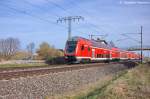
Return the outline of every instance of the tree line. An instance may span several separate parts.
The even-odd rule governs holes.
[[[26,49],[22,50],[20,44],[21,44],[19,39],[15,38],[7,38],[5,39],[0,39],[0,61],[3,60],[19,59],[36,59],[45,60],[52,59],[58,57],[60,57],[64,55],[62,50],[59,50],[55,48],[55,47],[51,45],[46,42],[43,42],[40,44],[38,49],[35,49],[35,44],[33,42],[29,43],[26,47]]]

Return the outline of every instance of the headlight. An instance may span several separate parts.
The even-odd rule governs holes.
[[[65,55],[65,59],[68,59],[67,55],[66,57]]]

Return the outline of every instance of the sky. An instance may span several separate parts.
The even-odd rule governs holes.
[[[60,23],[57,23],[57,19],[64,17],[71,16],[81,16],[85,18],[83,20],[72,22],[72,36],[80,36],[85,38],[89,38],[89,35],[108,35],[104,37],[108,41],[113,41],[117,47],[127,47],[139,45],[140,44],[132,39],[130,39],[120,34],[125,34],[132,38],[137,39],[135,40],[140,40],[140,34],[127,34],[130,33],[140,33],[140,26],[143,26],[143,41],[144,45],[149,45],[150,39],[150,0],[0,0],[0,39],[11,37],[17,38],[20,40],[22,49],[25,49],[27,44],[33,41],[36,45],[36,49],[42,42],[47,42],[51,45],[55,46],[55,47],[60,49],[64,49],[66,41],[68,37],[68,24],[64,22]],[[121,40],[125,38],[127,40]]]

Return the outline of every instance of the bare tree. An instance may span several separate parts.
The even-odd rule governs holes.
[[[0,57],[3,58],[7,59],[11,58],[11,56],[15,55],[15,53],[19,50],[20,46],[20,41],[18,39],[14,38],[8,38],[6,39],[1,39],[0,42]]]
[[[35,46],[36,45],[32,42],[28,44],[27,47],[28,52],[30,56],[30,59],[33,59],[33,55]]]

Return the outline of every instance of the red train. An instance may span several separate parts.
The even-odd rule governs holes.
[[[140,59],[140,55],[133,52],[131,52],[123,50],[120,49],[112,46],[105,41],[103,40],[91,40],[80,37],[72,37],[71,39],[66,42],[65,53],[65,57],[68,62],[86,62],[99,61],[103,61],[107,62],[115,60],[136,60]]]

